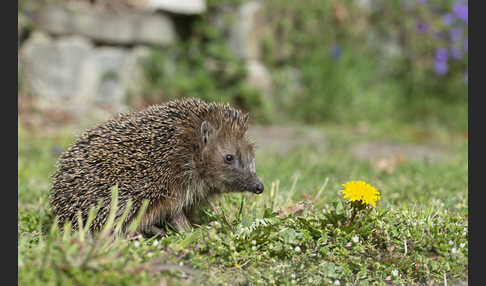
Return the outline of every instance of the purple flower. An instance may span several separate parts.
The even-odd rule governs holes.
[[[56,145],[54,145],[51,150],[53,155],[55,156],[59,156],[62,152],[63,150],[60,146]]]
[[[455,18],[456,17],[452,14],[449,13],[442,15],[441,19],[444,24],[448,26],[452,24],[454,22]]]
[[[417,1],[421,4],[427,4],[428,0],[419,0]]]
[[[436,61],[435,64],[435,70],[436,74],[440,75],[444,75],[447,74],[448,70],[448,66],[447,62],[440,61]]]
[[[422,21],[416,24],[416,26],[417,30],[422,33],[426,33],[428,30],[429,26],[427,22]]]
[[[462,59],[463,55],[463,52],[460,47],[454,45],[450,48],[451,56],[452,58],[457,59]]]
[[[436,61],[441,62],[446,62],[448,57],[448,54],[447,49],[443,48],[440,48],[436,50],[436,56],[435,54]]]
[[[455,27],[450,30],[450,37],[453,42],[457,42],[461,40],[462,38],[463,33],[462,29],[458,27]]]
[[[466,51],[467,53],[468,49],[468,40],[466,37],[464,44],[464,48]]]
[[[340,45],[334,44],[334,46],[332,48],[331,52],[331,56],[332,56],[334,60],[338,60],[340,57],[342,53],[342,49],[338,46]]]
[[[435,59],[435,70],[436,74],[441,75],[443,75],[447,73],[448,71],[448,66],[447,61],[448,57],[448,53],[447,49],[443,48],[440,48],[436,50]]]
[[[444,31],[436,31],[435,34],[436,38],[441,40],[447,38],[447,33]]]
[[[460,19],[464,22],[467,23],[468,21],[468,5],[463,2],[456,2],[453,6],[453,13]]]

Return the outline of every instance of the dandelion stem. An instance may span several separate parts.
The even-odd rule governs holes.
[[[353,212],[350,219],[346,225],[346,227],[349,227],[353,221],[356,215],[357,211],[355,207],[353,207]]]

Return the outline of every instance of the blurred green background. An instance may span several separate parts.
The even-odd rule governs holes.
[[[346,124],[399,122],[435,126],[439,125],[448,129],[467,132],[467,59],[467,2],[459,1],[408,0],[378,1],[351,1],[311,0],[307,1],[269,0],[264,2],[264,31],[260,43],[260,60],[269,71],[272,82],[272,92],[268,96],[246,82],[247,71],[244,60],[236,56],[228,44],[226,28],[236,19],[230,14],[219,17],[226,8],[239,6],[248,1],[208,0],[206,12],[183,23],[176,23],[181,35],[173,45],[161,48],[152,47],[150,57],[143,65],[146,80],[139,94],[131,94],[129,103],[146,105],[183,97],[199,97],[204,99],[231,103],[251,112],[257,123],[280,123],[293,122],[310,123],[333,122]],[[36,27],[23,9],[29,1],[25,0],[19,3],[19,36],[26,35]],[[216,17],[222,18],[222,25],[213,25]],[[18,82],[22,89],[22,74]]]
[[[458,18],[448,19],[453,13],[454,1],[377,1],[369,10],[365,10],[355,1],[306,1],[305,6],[301,1],[271,0],[266,2],[266,12],[273,33],[264,37],[263,62],[269,67],[275,86],[273,98],[265,98],[257,91],[244,84],[245,72],[237,59],[232,57],[226,46],[222,32],[209,24],[211,12],[221,5],[231,3],[235,1],[209,1],[209,14],[196,22],[197,33],[175,48],[179,55],[180,64],[172,75],[163,74],[164,55],[172,51],[155,50],[150,62],[145,67],[150,79],[144,96],[151,98],[160,96],[160,90],[164,90],[164,96],[168,98],[191,96],[231,102],[255,113],[261,122],[277,122],[292,120],[308,123],[331,121],[343,123],[398,121],[431,124],[442,123],[453,129],[467,129],[467,23]],[[200,64],[206,57],[224,62],[222,69],[231,71],[225,73],[209,72]],[[445,53],[447,70],[440,64],[441,53]],[[295,86],[292,76],[300,78],[299,86]],[[193,49],[198,52],[189,53]]]

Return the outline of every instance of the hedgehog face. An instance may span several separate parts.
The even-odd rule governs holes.
[[[259,194],[263,192],[264,187],[256,173],[253,145],[244,136],[226,135],[213,129],[208,123],[203,122],[201,126],[202,158],[206,167],[206,175],[213,186],[221,192],[242,192],[247,191]]]

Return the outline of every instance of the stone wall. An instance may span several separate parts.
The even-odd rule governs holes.
[[[206,2],[202,0],[186,0],[182,1],[164,0],[119,0],[121,5],[98,5],[99,1],[92,4],[87,1],[73,0],[44,5],[36,5],[26,8],[35,28],[21,44],[19,48],[19,66],[23,92],[39,99],[41,107],[66,109],[78,116],[84,116],[99,107],[115,112],[127,111],[126,100],[129,95],[139,93],[143,80],[143,72],[140,64],[150,53],[150,47],[170,47],[179,38],[177,26],[186,18],[189,23],[192,16],[206,13]],[[249,1],[227,12],[234,15],[235,20],[230,27],[220,26],[228,31],[228,45],[235,54],[246,62],[248,67],[248,83],[262,91],[264,95],[270,95],[272,91],[271,79],[267,70],[260,60],[260,42],[263,28],[262,3],[258,1]]]

